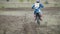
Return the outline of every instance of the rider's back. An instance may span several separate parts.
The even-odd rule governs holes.
[[[34,8],[34,12],[37,13],[41,12],[41,8],[45,7],[40,3],[34,3],[32,7],[33,10]]]

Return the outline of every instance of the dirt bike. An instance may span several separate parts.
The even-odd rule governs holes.
[[[38,25],[40,25],[40,16],[38,12],[36,15],[36,20]]]

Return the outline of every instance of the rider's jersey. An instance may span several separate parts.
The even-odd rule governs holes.
[[[42,14],[41,8],[45,7],[43,5],[39,3],[35,3],[34,5],[33,3],[32,9],[34,9],[34,14],[41,12],[40,13]]]

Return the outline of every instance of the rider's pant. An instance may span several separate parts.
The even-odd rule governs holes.
[[[34,14],[34,16],[36,21],[36,17],[39,16],[41,18],[39,18],[42,22],[42,16],[44,16],[40,13],[38,13]]]

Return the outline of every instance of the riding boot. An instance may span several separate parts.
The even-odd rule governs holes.
[[[40,19],[42,21],[43,21],[41,16]]]

